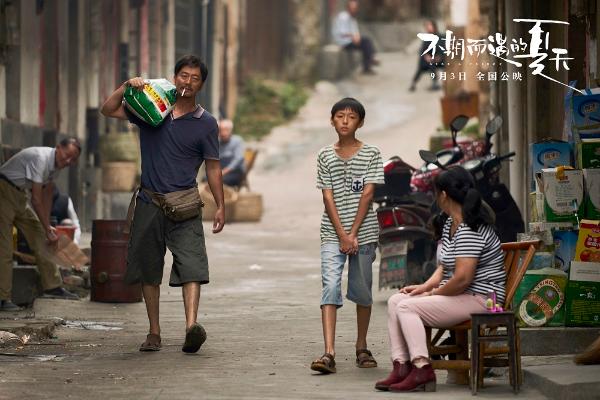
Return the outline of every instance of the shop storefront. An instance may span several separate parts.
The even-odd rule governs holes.
[[[497,27],[504,30],[508,37],[523,38],[523,42],[529,44],[528,54],[518,60],[527,69],[522,81],[510,81],[505,85],[499,85],[493,102],[508,122],[498,144],[501,149],[516,151],[517,155],[508,169],[511,192],[523,212],[527,232],[519,236],[525,239],[538,238],[543,242],[522,282],[514,301],[513,308],[522,326],[537,327],[600,327],[600,90],[597,83],[599,73],[597,59],[598,33],[596,2],[572,0],[568,2],[560,1],[498,2]],[[519,70],[515,64],[507,63],[509,73]],[[540,40],[538,50],[532,47],[537,36]]]

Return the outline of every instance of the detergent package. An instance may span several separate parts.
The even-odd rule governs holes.
[[[583,171],[586,190],[585,191],[585,219],[597,220],[600,219],[600,168],[595,169],[584,169]]]
[[[600,126],[600,94],[591,92],[591,94],[572,96],[572,118],[573,126],[580,129],[585,129]]]
[[[157,127],[172,110],[175,104],[177,94],[176,87],[169,81],[165,79],[151,79],[145,81],[146,83],[143,90],[138,90],[132,87],[128,87],[125,91],[124,96],[124,102],[128,110],[140,119],[153,127]]]
[[[579,143],[577,145],[577,159],[578,167],[582,169],[593,168],[600,168],[600,139],[584,139]]]
[[[577,262],[575,261],[571,263],[570,279],[567,286],[566,293],[566,326],[600,326],[600,263],[584,262]]]
[[[554,253],[554,267],[568,273],[571,262],[575,259],[576,247],[578,239],[578,230],[553,230],[552,234],[553,236],[555,250]]]
[[[581,217],[583,214],[584,183],[582,170],[554,168],[542,169],[543,188],[545,201],[544,206],[545,217],[548,222],[576,221],[575,212],[576,210]]]
[[[600,221],[596,220],[581,220],[577,244],[576,246],[575,261],[590,262],[600,263]]]
[[[531,191],[535,191],[535,176],[545,168],[552,168],[560,166],[568,166],[572,165],[572,144],[563,141],[553,140],[545,140],[540,142],[534,143],[529,145],[530,157],[530,171],[532,172],[531,187]]]

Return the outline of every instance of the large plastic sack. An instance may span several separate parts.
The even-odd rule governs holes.
[[[124,96],[125,104],[129,111],[148,124],[155,127],[161,124],[164,119],[172,110],[175,104],[177,94],[176,87],[169,81],[165,79],[151,79],[145,81],[146,83],[142,91],[129,86],[125,91]]]

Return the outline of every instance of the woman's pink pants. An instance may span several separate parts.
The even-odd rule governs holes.
[[[449,327],[470,319],[470,314],[486,310],[484,296],[465,293],[455,296],[433,295],[434,296],[422,295],[411,296],[407,294],[397,293],[388,299],[388,324],[392,361],[398,361],[402,362],[413,361],[418,358],[429,358],[426,340],[425,326],[438,327]]]

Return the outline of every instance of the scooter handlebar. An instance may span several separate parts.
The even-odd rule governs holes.
[[[498,161],[503,161],[512,157],[516,155],[516,152],[513,151],[501,156],[498,156]]]
[[[488,173],[494,170],[500,166],[501,162],[510,158],[516,155],[516,153],[515,152],[511,152],[506,154],[505,155],[492,157],[486,160],[484,164],[484,170]]]

